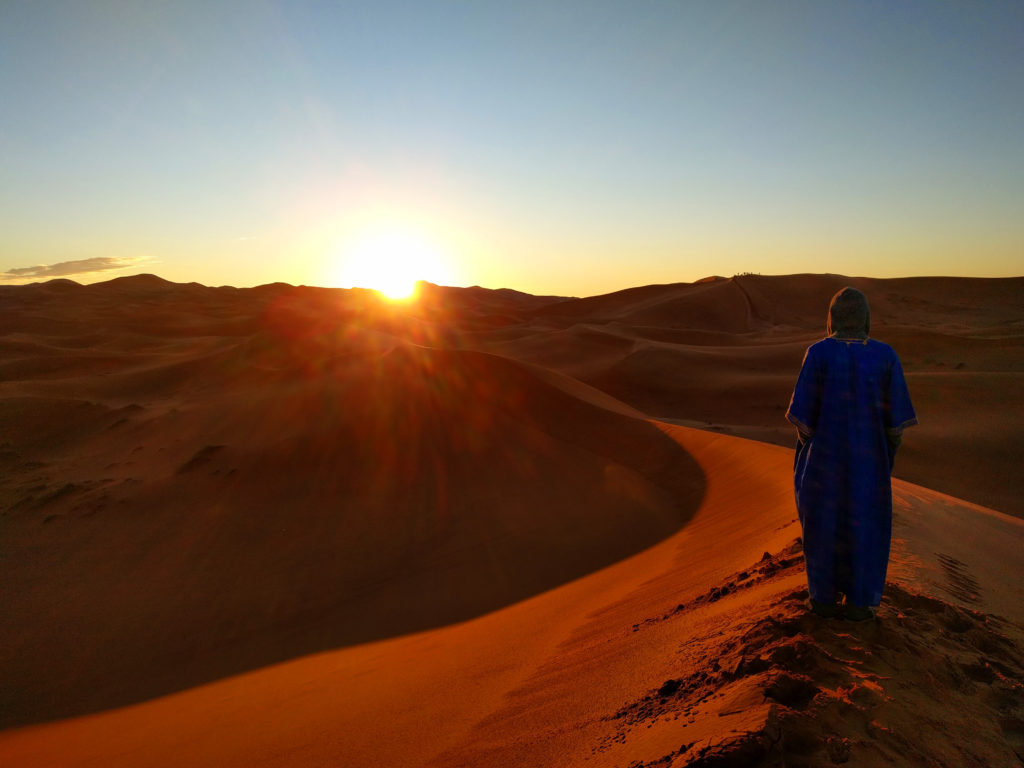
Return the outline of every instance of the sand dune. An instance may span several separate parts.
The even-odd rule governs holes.
[[[174,284],[146,275],[86,287],[63,281],[0,290],[0,515],[4,560],[0,649],[0,762],[18,766],[147,765],[778,765],[817,765],[1019,764],[1024,751],[1024,585],[1018,566],[1024,522],[971,502],[1002,498],[1002,510],[1019,513],[1020,397],[1021,281],[858,281],[838,276],[747,277],[636,289],[583,300],[428,286],[419,305],[383,305],[374,294],[274,285],[245,290]],[[874,328],[902,354],[923,425],[908,436],[896,473],[925,475],[934,488],[963,488],[966,501],[902,481],[896,484],[896,537],[888,591],[878,624],[843,625],[808,617],[791,484],[791,450],[715,432],[789,441],[781,420],[804,347],[816,337],[830,291],[849,282],[867,290],[879,321]]]
[[[908,484],[897,484],[898,534],[893,576],[878,624],[844,625],[813,619],[799,604],[805,592],[786,470],[791,458],[785,449],[669,426],[667,434],[697,458],[710,483],[700,508],[687,526],[664,542],[606,569],[470,622],[307,657],[124,709],[0,734],[0,755],[19,765],[269,765],[690,765],[772,765],[783,748],[789,765],[815,764],[846,755],[854,765],[1012,765],[1021,746],[1024,584],[1018,569],[1005,568],[1024,542],[1024,523]],[[914,545],[923,534],[928,552]]]
[[[603,296],[553,303],[531,313],[524,324],[535,332],[474,337],[478,347],[568,373],[657,418],[789,446],[793,443],[792,428],[782,419],[805,348],[823,336],[828,298],[839,288],[850,284],[866,292],[872,305],[872,335],[892,345],[901,356],[921,423],[904,443],[896,476],[1016,515],[1024,517],[1024,480],[1016,469],[1024,450],[1024,357],[1024,278],[1000,279],[928,278],[880,280],[829,275],[751,276],[630,289]]]
[[[599,407],[577,396],[584,385],[486,353],[425,348],[362,326],[334,328],[334,337],[284,335],[272,319],[252,336],[209,338],[210,329],[185,292],[147,282],[133,296],[173,292],[129,329],[114,323],[105,328],[120,351],[67,356],[67,367],[40,367],[21,361],[21,380],[7,380],[1,404],[7,553],[5,615],[16,629],[5,637],[3,722],[8,725],[77,714],[129,703],[296,656],[466,619],[583,575],[662,540],[686,521],[700,499],[704,478],[686,453],[651,425]],[[95,288],[108,296],[122,291],[123,283]]]

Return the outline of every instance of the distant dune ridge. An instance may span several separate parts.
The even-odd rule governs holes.
[[[872,335],[892,345],[901,356],[920,421],[900,453],[897,476],[1019,516],[1024,516],[1024,483],[1016,469],[1024,449],[1024,279],[913,278],[881,280],[828,275],[746,276],[684,284],[635,288],[608,295],[553,304],[539,310],[530,321],[536,333],[488,341],[488,349],[568,373],[657,418],[790,446],[793,430],[783,417],[806,346],[823,336],[829,297],[847,284],[866,293],[872,308]]]
[[[811,765],[1018,764],[1024,760],[1024,472],[1024,279],[918,278],[879,280],[828,275],[743,276],[633,289],[582,299],[422,284],[419,302],[389,304],[370,291],[268,285],[250,289],[177,284],[144,274],[82,287],[69,280],[0,288],[0,616],[0,763],[15,765],[723,765]],[[900,353],[921,424],[908,434],[897,460],[895,539],[889,589],[878,624],[835,626],[807,616],[790,469],[792,430],[783,417],[805,347],[823,335],[829,297],[846,284],[864,291],[872,305],[872,333]]]

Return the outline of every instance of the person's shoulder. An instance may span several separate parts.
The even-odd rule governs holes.
[[[868,344],[876,356],[890,362],[898,362],[899,358],[894,348],[884,342],[872,338],[868,340]]]
[[[866,344],[876,352],[887,355],[896,355],[895,351],[889,344],[873,338],[868,338]]]

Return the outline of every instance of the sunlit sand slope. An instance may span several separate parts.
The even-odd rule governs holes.
[[[129,708],[0,734],[0,756],[16,765],[286,765],[531,766],[780,765],[818,765],[847,760],[855,766],[1016,765],[1024,745],[1023,579],[1014,557],[1024,543],[1024,523],[906,483],[897,483],[897,536],[892,579],[877,622],[856,625],[818,620],[803,609],[804,578],[789,485],[790,451],[743,440],[667,426],[664,431],[698,461],[708,481],[705,497],[695,515],[679,533],[639,554],[556,589],[465,623],[303,658]]]

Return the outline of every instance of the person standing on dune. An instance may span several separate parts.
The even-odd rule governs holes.
[[[798,430],[794,472],[796,502],[802,530],[811,609],[820,616],[834,617],[839,610],[848,621],[870,619],[881,599],[889,557],[892,523],[891,471],[903,429],[917,423],[899,358],[891,347],[869,337],[870,313],[865,294],[848,286],[833,296],[829,309],[826,338],[808,347],[786,417]],[[845,596],[845,605],[839,606],[840,596]]]

